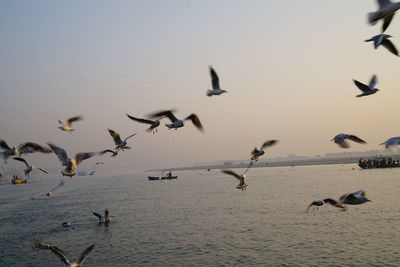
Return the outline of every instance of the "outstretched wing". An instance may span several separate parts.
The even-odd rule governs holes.
[[[93,249],[95,245],[96,244],[93,244],[87,248],[82,252],[77,261],[78,266],[79,265],[83,264],[84,261],[87,256]]]
[[[99,214],[99,213],[92,211],[93,216],[94,214],[100,221],[102,219],[102,215]]]
[[[389,39],[385,39],[382,41],[382,45],[392,53],[396,55],[396,56],[400,55],[398,53],[398,51],[391,41]]]
[[[209,66],[209,68],[212,84],[212,88],[215,89],[220,89],[219,80],[217,73],[215,71],[212,67],[213,66]]]
[[[371,78],[371,79],[368,86],[369,86],[370,89],[373,89],[375,86],[378,80],[377,79],[377,75],[373,75]]]
[[[97,153],[89,152],[82,152],[84,153],[79,153],[75,155],[75,159],[78,166],[83,160],[84,160],[88,159],[94,156]]]
[[[71,126],[73,122],[83,120],[83,117],[81,116],[76,116],[68,119],[66,124],[69,126]]]
[[[192,113],[194,114],[192,114],[185,118],[185,120],[191,120],[194,125],[200,130],[203,131],[203,127],[199,118],[196,114]]]
[[[269,140],[265,142],[264,142],[262,146],[262,148],[266,148],[272,146],[278,142],[278,140]]]
[[[348,135],[347,139],[351,140],[358,143],[365,143],[367,142],[354,135]]]
[[[53,151],[57,156],[59,160],[62,164],[63,166],[67,166],[68,164],[68,158],[67,154],[65,150],[53,144],[49,143],[47,143]]]
[[[353,80],[355,84],[358,88],[359,89],[363,92],[369,92],[371,89],[366,85],[356,80]]]
[[[29,167],[29,165],[26,161],[26,160],[20,157],[15,157],[12,159],[25,163],[26,166]]]
[[[70,262],[68,260],[64,255],[57,247],[51,246],[50,245],[50,250],[67,266],[69,266]]]
[[[121,143],[122,141],[119,134],[115,131],[111,129],[108,129],[108,130],[114,141],[115,145],[117,145]]]
[[[101,155],[102,155],[108,152],[113,153],[111,154],[115,154],[115,151],[109,149],[105,150],[104,150],[98,153]]]
[[[159,118],[164,116],[169,118],[172,121],[170,122],[174,122],[178,120],[177,119],[173,114],[174,111],[172,110],[165,110],[167,111],[162,111],[154,113],[149,115],[149,117],[154,118]]]
[[[138,134],[136,133],[133,134],[129,136],[124,139],[125,142],[130,138]]]
[[[38,144],[34,142],[27,142],[22,144],[18,147],[20,154],[29,153],[39,152],[46,153],[50,153],[53,151],[49,149]]]
[[[393,2],[389,1],[391,0],[377,0],[379,7],[379,9],[382,9]]]
[[[384,22],[382,26],[382,33],[386,31],[386,30],[389,26],[394,16],[394,14],[393,14],[389,16],[388,16],[383,19]]]
[[[233,176],[239,180],[241,180],[241,176],[234,172],[230,170],[221,170],[221,172],[222,172],[229,175]]]
[[[0,139],[0,147],[3,149],[7,150],[11,149],[8,144],[4,140]]]
[[[127,114],[126,114],[129,119],[130,117],[130,119],[140,123],[151,124],[155,123],[153,122],[155,121],[143,119],[134,117]]]

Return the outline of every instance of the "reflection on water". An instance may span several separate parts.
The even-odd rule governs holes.
[[[1,260],[12,266],[63,266],[60,260],[49,251],[33,252],[30,246],[38,240],[54,244],[68,251],[67,257],[74,261],[82,250],[92,243],[97,245],[83,266],[135,266],[218,265],[319,266],[400,266],[400,256],[398,251],[400,223],[398,193],[400,185],[400,169],[353,170],[353,165],[334,165],[329,166],[318,166],[251,169],[248,175],[248,190],[244,192],[236,189],[237,180],[216,170],[207,171],[177,172],[179,179],[171,181],[147,181],[147,174],[135,174],[130,176],[108,177],[97,176],[81,177],[69,181],[49,198],[38,197],[59,183],[58,179],[48,179],[33,184],[0,186],[0,253]],[[318,210],[305,213],[306,207],[311,201],[328,197],[337,198],[346,192],[352,192],[364,188],[372,202],[358,206],[349,206],[347,213],[326,204]],[[114,217],[109,227],[97,223],[97,218],[91,214],[90,208],[97,210],[108,208]],[[70,221],[72,226],[66,229],[60,225],[65,221]]]

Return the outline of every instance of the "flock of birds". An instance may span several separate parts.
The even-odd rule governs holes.
[[[128,140],[136,135],[136,132],[122,139],[116,130],[108,129],[108,131],[113,140],[115,147],[111,149],[107,149],[97,152],[85,152],[77,153],[73,158],[69,157],[65,149],[51,143],[47,143],[49,147],[32,142],[26,142],[16,146],[9,146],[6,141],[0,139],[0,147],[3,151],[0,152],[0,157],[3,158],[5,163],[11,157],[15,160],[25,164],[24,174],[28,177],[35,168],[47,174],[45,169],[29,164],[21,155],[32,153],[55,153],[64,169],[61,172],[62,176],[73,178],[77,173],[78,166],[85,160],[94,157],[110,153],[112,157],[116,157],[119,153],[129,149]],[[365,41],[368,42],[373,42],[376,50],[381,45],[386,48],[392,53],[398,56],[398,51],[390,40],[391,36],[384,33],[389,26],[397,10],[400,9],[400,2],[394,3],[389,0],[377,0],[379,7],[378,11],[369,13],[368,18],[370,24],[376,24],[378,21],[383,20],[382,32],[377,35]],[[163,110],[151,114],[146,118],[139,118],[126,114],[128,118],[136,122],[149,125],[146,131],[155,134],[163,119],[167,119],[171,122],[164,125],[169,129],[178,129],[185,126],[186,121],[190,121],[198,130],[203,131],[204,129],[199,117],[194,113],[190,114],[182,119],[178,119],[175,115],[176,110]],[[348,193],[340,197],[338,201],[331,198],[327,198],[311,202],[307,208],[307,212],[311,207],[314,210],[326,203],[345,211],[347,205],[356,205],[365,203],[371,201],[367,199],[364,189],[353,193]],[[235,187],[243,191],[247,189],[246,176],[248,172],[256,161],[265,154],[265,149],[269,148],[278,143],[278,140],[267,140],[261,146],[259,150],[256,146],[251,152],[250,162],[247,168],[241,175],[231,170],[222,170],[222,173],[232,176],[239,180],[239,184]],[[49,250],[53,252],[65,265],[74,267],[81,266],[88,255],[94,248],[95,244],[92,244],[83,251],[75,262],[71,262],[65,257],[66,252],[56,246],[39,242],[34,242],[33,249]],[[377,76],[373,75],[368,85],[366,85],[354,79],[354,84],[363,92],[356,97],[363,97],[374,94],[380,90],[376,88],[377,80]],[[367,142],[362,139],[352,134],[346,134],[342,133],[337,135],[331,140],[342,148],[349,148],[349,141],[353,141],[362,144]],[[209,71],[211,77],[212,89],[207,90],[206,95],[210,97],[221,95],[228,91],[221,89],[218,75],[211,65]],[[60,130],[70,133],[74,132],[73,123],[84,120],[82,116],[76,116],[69,119],[65,122],[58,120]],[[108,225],[111,221],[110,212],[106,209],[103,215],[93,211],[92,214],[98,218],[100,224]],[[400,137],[393,137],[381,144],[388,148],[400,144]],[[62,182],[45,195],[50,197],[53,191],[64,184],[63,180]],[[66,227],[71,226],[68,221],[62,224]],[[103,164],[100,162],[94,165]]]

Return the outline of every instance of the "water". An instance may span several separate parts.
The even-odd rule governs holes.
[[[38,240],[56,245],[69,252],[67,257],[73,260],[90,244],[97,243],[83,266],[240,266],[400,266],[399,241],[400,222],[398,193],[400,185],[400,169],[360,170],[352,165],[334,165],[329,166],[313,166],[251,169],[248,175],[248,190],[243,192],[234,188],[239,182],[234,178],[223,174],[218,170],[177,172],[179,179],[170,181],[147,181],[147,173],[113,177],[92,176],[76,178],[57,190],[51,198],[36,198],[59,183],[59,179],[44,179],[37,183],[21,185],[0,185],[0,259],[11,266],[64,266],[59,259],[49,251],[33,251],[30,246]],[[349,206],[347,213],[331,206],[323,206],[317,211],[304,212],[311,201],[328,197],[337,198],[344,193],[353,192],[364,188],[372,202],[357,206]],[[107,207],[115,218],[108,227],[97,224],[97,218],[91,214],[90,207],[100,213]],[[63,221],[71,221],[72,227],[68,229],[60,227]]]

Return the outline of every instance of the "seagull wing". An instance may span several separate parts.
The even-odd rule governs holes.
[[[79,265],[84,264],[82,263],[86,260],[85,259],[88,255],[93,249],[95,245],[96,244],[92,244],[81,253],[77,261],[78,266]]]
[[[269,140],[265,142],[264,142],[262,146],[262,148],[266,148],[272,146],[278,142],[278,140]]]
[[[126,114],[129,119],[130,117],[130,119],[140,123],[151,124],[155,123],[153,122],[155,121],[143,119],[134,117],[127,114]]]
[[[194,114],[192,114],[185,118],[185,120],[191,120],[194,125],[200,130],[203,131],[203,127],[199,118],[196,114],[192,113]]]
[[[382,9],[393,2],[389,1],[391,0],[377,0],[379,7],[379,9]]]
[[[256,155],[257,151],[258,151],[256,146],[252,151],[251,153],[252,155]]]
[[[23,162],[23,164],[24,162],[26,166],[29,167],[29,165],[26,161],[26,160],[20,157],[15,157],[12,159]]]
[[[389,39],[385,39],[382,41],[382,45],[389,50],[389,51],[397,56],[399,55],[398,52],[398,51],[391,41]]]
[[[356,86],[363,92],[368,92],[372,90],[366,85],[356,80],[353,80]]]
[[[84,160],[88,159],[94,156],[97,153],[90,152],[92,153],[86,152],[82,152],[84,153],[79,153],[75,155],[75,159],[78,166],[83,160]]]
[[[53,246],[51,246],[50,249],[67,267],[68,265],[69,267],[70,263],[63,253],[57,248]]]
[[[233,176],[239,180],[243,179],[242,178],[241,176],[234,172],[230,170],[221,170],[221,172],[222,172],[229,175]]]
[[[217,73],[215,71],[212,67],[213,66],[209,66],[209,68],[212,84],[212,88],[215,89],[220,89],[219,80]]]
[[[9,147],[9,146],[6,142],[6,141],[0,139],[0,147],[6,150],[12,149]]]
[[[377,82],[377,76],[375,75],[374,74],[371,78],[371,79],[368,86],[369,86],[370,89],[373,89],[375,86]]]
[[[130,138],[138,134],[136,133],[133,134],[129,136],[124,139],[125,142]]]
[[[74,116],[76,117],[69,118],[66,123],[68,126],[71,126],[73,122],[83,120],[83,117],[81,116]]]
[[[347,139],[351,140],[358,143],[365,143],[367,142],[354,135],[348,135]]]
[[[57,156],[59,160],[62,164],[64,166],[68,166],[68,156],[65,150],[64,149],[57,146],[53,144],[49,143],[47,143],[53,151]]]
[[[53,151],[49,149],[38,144],[34,142],[26,142],[26,143],[19,145],[18,149],[19,149],[20,154],[29,153],[39,152],[46,153],[50,153]]]
[[[382,26],[382,32],[385,32],[386,30],[389,26],[394,16],[394,14],[393,14],[389,16],[388,16],[383,19],[384,21],[384,22]]]
[[[356,197],[361,197],[361,196],[365,197],[366,194],[365,190],[360,190],[355,192],[352,194]]]
[[[164,116],[169,118],[172,121],[170,122],[174,122],[178,120],[173,114],[174,111],[170,110],[165,110],[167,111],[162,111],[154,113],[149,115],[149,117],[154,118],[159,118]]]
[[[98,153],[101,155],[102,155],[108,152],[112,153],[112,154],[116,153],[112,150],[109,149],[105,150],[104,150]]]
[[[94,214],[100,221],[102,219],[102,215],[96,212],[92,211],[93,216]]]
[[[119,134],[115,131],[111,129],[108,129],[108,130],[114,141],[115,145],[120,145],[118,144],[122,143],[122,141]]]

